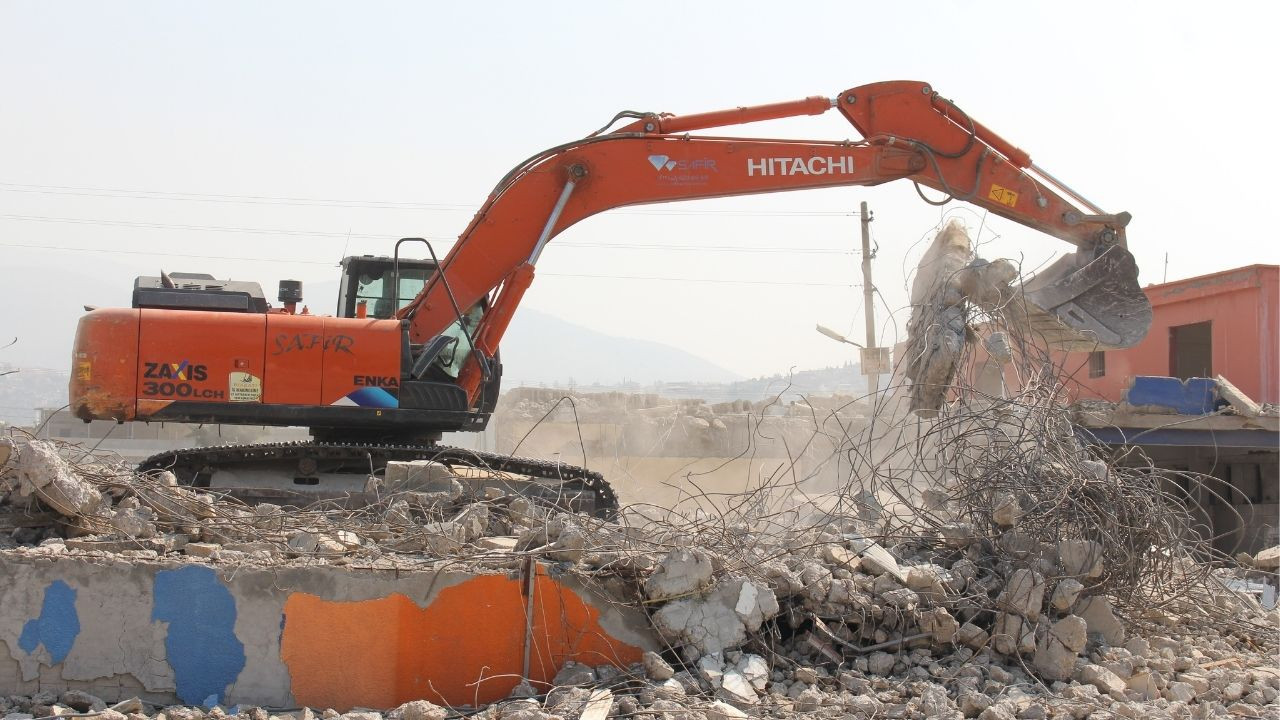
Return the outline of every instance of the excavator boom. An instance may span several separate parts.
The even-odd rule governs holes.
[[[399,313],[409,321],[412,342],[428,343],[457,319],[459,311],[491,297],[489,310],[474,328],[475,355],[460,372],[459,384],[473,397],[485,374],[483,356],[493,356],[547,243],[559,233],[591,215],[622,206],[908,180],[1058,238],[1076,246],[1076,252],[1061,259],[1025,297],[1037,306],[1035,327],[1055,346],[1072,349],[1126,348],[1145,336],[1151,310],[1138,284],[1136,267],[1124,244],[1128,213],[1106,214],[1084,201],[1086,212],[1064,196],[1080,197],[1050,176],[1038,177],[1029,155],[974,120],[923,82],[895,81],[856,87],[829,99],[821,97],[684,116],[648,114],[613,132],[598,134],[542,152],[511,171],[495,189],[416,300]],[[689,135],[695,131],[785,117],[820,114],[835,108],[863,137],[856,141],[806,141]]]

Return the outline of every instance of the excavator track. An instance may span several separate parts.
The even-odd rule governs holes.
[[[363,480],[370,475],[380,475],[388,462],[423,460],[439,462],[450,467],[474,468],[499,473],[530,477],[535,481],[522,484],[523,492],[531,498],[570,512],[583,512],[593,516],[608,519],[616,517],[618,509],[617,495],[600,473],[581,467],[562,463],[440,445],[384,444],[312,442],[297,442],[233,445],[180,449],[156,454],[140,462],[137,469],[141,472],[168,470],[174,472],[181,484],[229,491],[247,498],[282,497],[324,499],[324,495],[298,491],[291,486],[262,488],[230,487],[209,483],[215,472],[248,467],[271,467],[292,483],[298,468],[310,462],[312,471],[323,466]],[[345,497],[362,493],[344,492]]]

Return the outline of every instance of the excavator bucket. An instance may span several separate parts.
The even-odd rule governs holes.
[[[1022,303],[1029,326],[1052,346],[1060,349],[1084,351],[1127,348],[1141,341],[1149,329],[1152,313],[1150,303],[1138,282],[1138,270],[1133,255],[1120,245],[1114,245],[1097,254],[1081,250],[1063,257],[1025,283],[1021,289]]]

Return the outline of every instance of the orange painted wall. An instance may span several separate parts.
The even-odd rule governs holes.
[[[402,593],[366,601],[332,602],[304,593],[293,593],[286,602],[280,654],[290,674],[294,698],[300,705],[345,710],[354,707],[386,708],[419,698],[450,705],[473,705],[505,698],[521,679],[525,634],[525,603],[520,580],[498,575],[479,576],[443,590],[423,609]],[[533,647],[530,675],[534,682],[548,682],[569,659],[590,665],[625,665],[640,660],[641,649],[613,639],[599,624],[599,611],[567,587],[543,575],[540,567],[535,586]]]
[[[1134,348],[1106,352],[1106,376],[1099,378],[1088,378],[1088,354],[1075,352],[1066,356],[1064,366],[1073,376],[1070,389],[1076,398],[1095,397],[1118,402],[1135,375],[1170,376],[1170,328],[1177,326],[1208,321],[1212,323],[1212,364],[1214,373],[1223,375],[1245,393],[1258,402],[1280,402],[1279,324],[1280,296],[1280,266],[1255,265],[1233,270],[1147,287],[1146,292],[1153,305],[1153,321],[1148,337]]]

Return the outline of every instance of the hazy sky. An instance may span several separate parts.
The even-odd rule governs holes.
[[[1144,284],[1169,279],[1280,259],[1274,235],[1276,67],[1274,3],[913,3],[693,2],[671,8],[633,3],[56,2],[0,0],[0,269],[0,301],[9,312],[52,319],[0,360],[61,364],[79,305],[127,303],[132,277],[165,268],[260,281],[272,297],[279,278],[332,283],[342,254],[387,253],[398,236],[427,236],[445,250],[498,179],[516,163],[543,148],[583,136],[623,109],[686,113],[824,94],[883,79],[918,79],[933,86],[1105,209],[1134,213],[1129,235]],[[852,188],[627,209],[592,218],[561,235],[544,254],[526,304],[601,331],[674,344],[746,376],[840,363],[857,351],[815,333],[815,322],[862,336],[857,207],[865,199],[876,213],[876,281],[889,307],[904,306],[906,273],[944,214],[965,218],[991,257],[1015,257],[1034,268],[1069,246],[956,202],[940,211],[919,201],[909,183]],[[745,127],[741,134],[820,139],[857,137],[834,111],[820,117]],[[890,338],[905,325],[905,313],[889,319],[882,304],[877,319]]]

